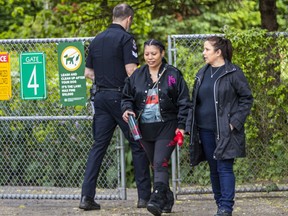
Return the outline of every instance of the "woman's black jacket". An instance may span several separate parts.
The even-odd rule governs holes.
[[[245,137],[244,124],[252,106],[253,100],[252,94],[248,83],[241,69],[237,66],[228,61],[225,61],[225,69],[219,76],[215,82],[214,87],[214,101],[216,113],[216,123],[217,129],[215,139],[216,137],[216,148],[213,155],[214,159],[220,160],[246,156],[245,149]],[[186,132],[190,132],[190,161],[191,165],[197,165],[199,162],[201,151],[199,136],[197,127],[195,123],[195,109],[197,102],[197,96],[200,85],[203,80],[204,74],[209,65],[205,65],[196,75],[195,81],[192,94],[192,105],[189,111],[186,128]],[[233,125],[234,129],[231,131],[229,124]]]
[[[163,63],[160,68],[158,74],[164,73],[159,80],[158,85],[160,111],[163,121],[178,120],[178,129],[185,129],[186,119],[187,121],[188,110],[191,105],[189,102],[189,91],[186,83],[180,71],[176,68],[170,65]],[[123,91],[121,103],[121,108],[123,113],[127,110],[133,110],[138,118],[141,114],[145,106],[147,97],[148,90],[153,86],[152,80],[150,76],[149,70],[147,65],[145,65],[135,70],[133,74],[125,80],[125,85]]]

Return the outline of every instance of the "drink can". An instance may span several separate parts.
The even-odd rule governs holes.
[[[141,133],[139,129],[138,124],[135,118],[132,114],[129,114],[128,123],[130,130],[131,133],[135,141],[140,140],[142,137]]]

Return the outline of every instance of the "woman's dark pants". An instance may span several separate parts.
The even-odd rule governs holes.
[[[200,129],[199,132],[200,137],[203,147],[204,152],[210,168],[210,178],[214,195],[214,198],[218,207],[218,209],[225,210],[228,212],[232,212],[234,203],[235,191],[235,178],[233,170],[234,159],[222,160],[216,160],[212,157],[216,148],[216,143],[215,132],[212,130]]]

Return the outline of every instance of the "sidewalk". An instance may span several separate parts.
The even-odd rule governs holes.
[[[13,199],[0,199],[0,215],[7,216],[89,216],[101,215],[106,216],[137,216],[152,215],[145,209],[137,209],[136,204],[137,200],[136,195],[136,190],[128,189],[127,194],[127,200],[101,200],[97,201],[101,206],[101,210],[97,211],[83,211],[78,208],[79,202],[78,200],[39,200],[27,199],[23,200]],[[288,191],[282,192],[258,193],[236,193],[235,206],[233,216],[288,216]],[[172,213],[162,215],[181,216],[187,215],[196,216],[214,216],[216,209],[212,195],[213,194],[204,194],[202,195],[187,195],[179,196],[173,208]]]

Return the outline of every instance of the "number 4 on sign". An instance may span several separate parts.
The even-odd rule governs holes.
[[[39,84],[37,84],[36,69],[36,65],[35,65],[32,72],[30,77],[29,80],[28,85],[27,83],[27,88],[34,88],[34,95],[37,95],[37,88],[39,88]]]

